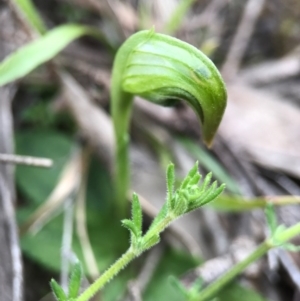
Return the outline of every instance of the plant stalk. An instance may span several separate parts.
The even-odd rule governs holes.
[[[105,272],[92,284],[75,300],[77,301],[87,301],[91,299],[98,291],[116,275],[130,263],[136,256],[132,249],[130,247],[127,252],[123,254],[121,258],[120,258]]]

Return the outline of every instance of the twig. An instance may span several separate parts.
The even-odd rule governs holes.
[[[12,197],[8,188],[5,184],[2,174],[0,172],[0,205],[3,211],[2,213],[6,222],[5,227],[7,231],[6,237],[8,238],[7,242],[10,243],[8,247],[10,252],[11,269],[12,279],[12,290],[11,295],[6,295],[10,300],[15,301],[21,301],[23,298],[23,281],[22,276],[23,270],[21,258],[21,251],[19,246],[18,229],[16,223]]]
[[[224,76],[228,81],[235,77],[238,72],[240,67],[241,61],[245,52],[250,39],[255,27],[256,22],[261,13],[265,3],[265,0],[248,0],[246,5],[240,22],[236,33],[234,37],[226,57],[225,62],[222,68],[222,72]]]
[[[44,203],[39,207],[37,209],[21,227],[21,235],[29,230],[34,232],[38,232],[57,212],[61,208],[65,201],[77,191],[77,187],[80,180],[81,170],[81,162],[80,160],[81,150],[75,149],[75,150],[70,159],[66,164],[61,174],[59,182],[53,190],[50,195]]]
[[[28,166],[41,167],[48,168],[52,166],[53,165],[53,161],[50,159],[46,158],[42,158],[27,156],[18,155],[10,154],[4,154],[0,153],[0,163],[13,164],[30,165]]]
[[[70,258],[70,254],[72,254],[72,243],[73,231],[74,209],[74,201],[72,197],[70,197],[65,201],[64,206],[64,210],[63,233],[62,237],[61,260],[61,270],[60,279],[61,285],[64,289],[65,291],[68,287],[69,269]]]
[[[81,245],[83,256],[88,270],[93,280],[96,280],[100,275],[100,273],[97,266],[97,262],[90,242],[88,233],[87,229],[86,214],[86,199],[85,197],[86,191],[87,171],[89,151],[85,151],[83,154],[83,162],[82,179],[78,193],[76,204],[76,215],[77,233],[79,241]]]

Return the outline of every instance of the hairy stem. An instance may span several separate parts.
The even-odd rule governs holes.
[[[116,275],[130,263],[136,256],[132,249],[130,247],[127,252],[123,254],[121,258],[120,258],[105,272],[92,284],[75,300],[78,301],[87,301],[91,299],[99,290],[103,288],[105,284],[106,284]]]

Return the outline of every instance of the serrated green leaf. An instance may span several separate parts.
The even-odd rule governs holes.
[[[224,190],[226,185],[224,184],[217,188],[213,187],[212,186],[211,192],[210,190],[206,196],[205,194],[204,198],[202,198],[200,193],[199,198],[199,199],[200,200],[189,203],[189,208],[188,212],[192,211],[209,203],[215,200],[223,191]]]
[[[82,267],[80,263],[81,262],[78,262],[74,264],[72,268],[69,283],[69,287],[68,298],[75,298],[78,296],[81,283],[82,275]]]
[[[197,173],[191,178],[190,183],[190,185],[194,185],[198,184],[199,180],[200,182],[201,176],[199,173]]]
[[[125,219],[121,221],[122,225],[126,228],[137,238],[139,237],[139,232],[136,226],[133,221],[128,219]]]
[[[79,25],[69,24],[67,25],[63,25],[53,29],[43,36],[32,42],[20,48],[5,59],[0,65],[0,86],[1,86],[18,79],[26,75],[32,71],[37,67],[53,58],[69,44],[76,39],[84,35],[93,33],[93,31],[90,27]]]
[[[202,183],[200,188],[200,192],[203,192],[204,193],[209,185],[211,181],[212,177],[212,173],[210,173],[212,172],[208,173],[204,179],[203,183]]]
[[[54,295],[58,301],[66,301],[67,299],[67,297],[64,291],[60,285],[53,279],[51,279],[50,284],[52,290]]]
[[[137,230],[138,234],[137,236],[140,237],[142,234],[142,210],[140,202],[137,194],[134,193],[133,195],[132,202],[132,220]]]
[[[186,197],[179,197],[172,212],[176,215],[174,216],[178,216],[178,217],[186,213],[188,209],[188,196]]]

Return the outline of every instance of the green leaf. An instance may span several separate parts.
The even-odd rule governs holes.
[[[42,34],[44,34],[47,30],[47,29],[44,23],[34,5],[31,0],[14,0],[14,2],[18,5],[20,9],[26,17],[27,20],[36,31]]]
[[[52,290],[55,296],[58,301],[66,301],[67,299],[67,297],[64,291],[60,285],[53,279],[51,279],[50,284]]]
[[[133,195],[132,202],[132,220],[137,230],[137,237],[140,237],[142,234],[142,210],[138,196],[135,192]]]
[[[291,252],[299,252],[300,250],[300,246],[297,246],[291,243],[286,243],[281,246],[282,248]]]
[[[204,180],[200,187],[200,192],[204,193],[209,185],[211,181],[212,177],[212,172],[211,172],[209,173],[208,173],[204,179]]]
[[[0,65],[0,86],[4,85],[15,80],[23,77],[40,65],[52,59],[70,43],[81,36],[89,34],[95,34],[95,30],[90,27],[72,24],[63,25],[53,29],[43,36],[32,42],[22,47],[7,57]]]
[[[78,296],[81,283],[82,275],[82,268],[80,262],[78,262],[73,265],[70,277],[69,283],[69,287],[68,298],[75,298]]]
[[[125,219],[121,221],[122,225],[130,231],[130,233],[132,233],[137,239],[139,236],[139,232],[136,226],[133,221],[128,219]]]
[[[53,167],[48,169],[34,168],[27,166],[18,165],[16,169],[16,179],[18,187],[22,194],[31,201],[31,204],[37,205],[42,203],[50,194],[57,182],[64,166],[69,158],[72,145],[72,140],[67,136],[52,130],[24,130],[16,133],[16,151],[18,154],[32,156],[49,158],[53,160]]]
[[[195,185],[198,184],[199,180],[200,182],[201,176],[199,173],[196,173],[191,179],[189,184],[191,185]]]

